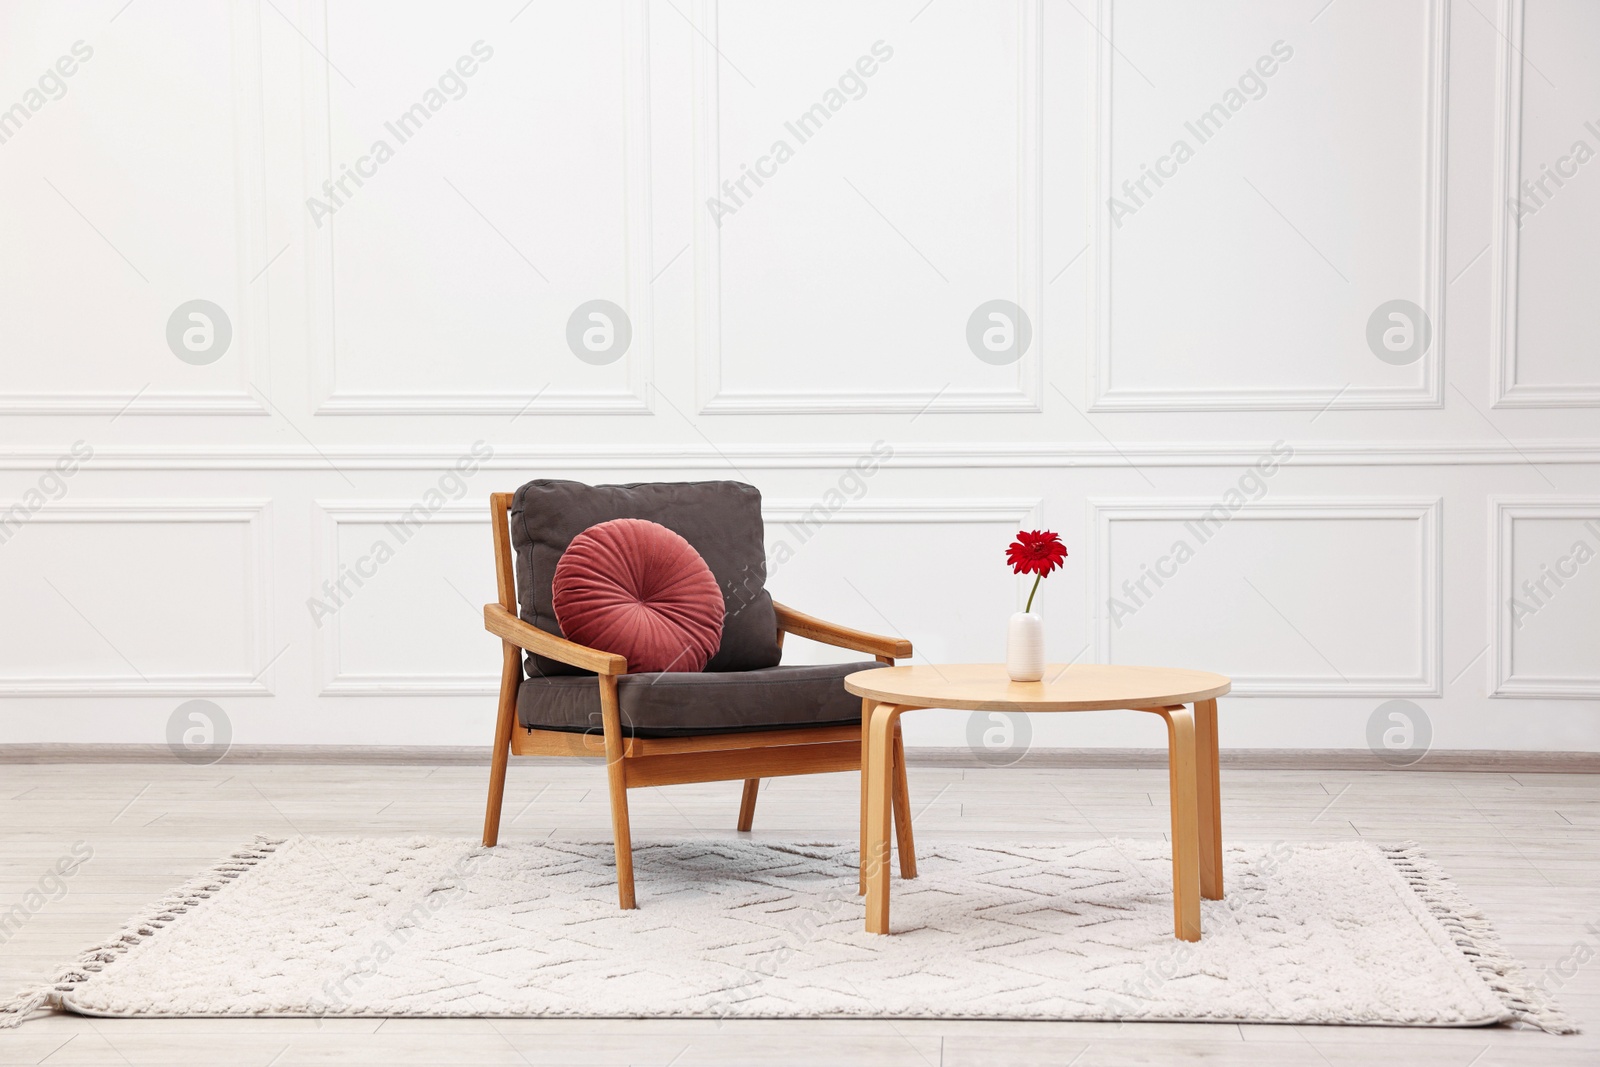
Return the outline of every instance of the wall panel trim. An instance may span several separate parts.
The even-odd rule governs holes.
[[[1515,523],[1520,519],[1570,519],[1593,520],[1600,526],[1600,498],[1545,497],[1531,498],[1495,498],[1490,498],[1490,577],[1494,680],[1490,697],[1600,700],[1600,670],[1589,677],[1517,675],[1514,664],[1514,628],[1510,600],[1515,595],[1522,595],[1514,585],[1515,545]]]
[[[270,682],[277,657],[273,648],[273,573],[270,565],[271,539],[271,501],[263,499],[217,500],[179,499],[67,500],[48,504],[27,519],[27,526],[38,524],[189,523],[244,524],[250,532],[248,555],[244,562],[251,602],[240,605],[212,599],[206,608],[219,614],[241,614],[249,620],[251,649],[259,669],[249,674],[216,674],[193,672],[160,675],[94,676],[82,674],[0,678],[0,698],[29,697],[271,696],[275,692]]]
[[[626,82],[623,214],[627,262],[625,308],[633,325],[632,341],[627,352],[628,387],[617,391],[542,388],[532,392],[342,390],[338,384],[334,268],[336,217],[321,230],[301,211],[301,230],[307,258],[307,339],[312,379],[312,404],[315,415],[501,415],[548,414],[647,415],[653,413],[654,315],[652,280],[653,199],[650,142],[650,35],[647,0],[623,0],[619,68]],[[331,81],[327,63],[304,64],[304,116],[305,188],[318,190],[331,171]],[[317,28],[324,52],[328,51],[327,0],[304,0],[306,22]]]
[[[846,469],[870,451],[870,444],[760,443],[641,443],[633,444],[553,444],[499,445],[481,468],[520,472],[530,478],[551,470],[641,470]],[[1027,468],[1237,467],[1254,465],[1272,442],[1166,441],[1114,445],[1062,442],[897,443],[882,467],[952,469]],[[100,446],[82,468],[89,471],[198,470],[281,470],[334,472],[338,470],[437,470],[449,467],[465,451],[462,445],[331,446],[216,445],[126,446]],[[1289,467],[1600,465],[1600,440],[1571,439],[1505,444],[1472,441],[1297,443]],[[51,447],[0,447],[0,470],[46,470],[70,449],[70,442]]]
[[[1114,360],[1111,335],[1112,287],[1112,231],[1105,207],[1113,185],[1111,139],[1114,0],[1099,0],[1097,15],[1096,83],[1093,128],[1095,172],[1089,218],[1095,257],[1092,266],[1090,411],[1166,412],[1179,411],[1419,409],[1444,407],[1446,175],[1448,156],[1447,104],[1448,100],[1449,4],[1444,0],[1427,0],[1427,52],[1420,58],[1426,69],[1425,179],[1422,194],[1422,270],[1420,303],[1433,324],[1433,346],[1420,362],[1425,376],[1422,386],[1346,386],[1342,388],[1116,388],[1111,385]]]
[[[1418,591],[1422,617],[1417,637],[1420,673],[1411,677],[1351,676],[1335,679],[1318,676],[1273,675],[1265,676],[1233,675],[1233,696],[1272,697],[1385,697],[1442,695],[1442,501],[1438,498],[1427,499],[1318,497],[1314,498],[1281,498],[1261,503],[1246,503],[1226,525],[1259,520],[1410,520],[1419,524]],[[1118,521],[1185,521],[1199,519],[1217,500],[1173,499],[1091,499],[1089,524],[1094,536],[1093,591],[1089,614],[1096,662],[1112,662],[1112,621],[1103,609],[1113,588],[1110,568],[1111,526]]]
[[[721,231],[704,206],[706,199],[720,196],[720,57],[711,41],[717,40],[718,0],[699,0],[694,10],[702,31],[693,38],[695,159],[694,164],[694,355],[698,409],[701,414],[841,414],[1042,412],[1045,331],[1043,261],[1043,149],[1042,0],[1018,0],[1018,149],[1016,186],[1018,201],[1018,302],[1032,319],[1032,346],[1016,364],[1018,379],[1015,389],[926,388],[886,389],[845,388],[832,390],[814,388],[730,390],[723,385]]]
[[[242,390],[139,390],[125,395],[101,390],[26,392],[0,392],[0,415],[148,415],[269,415],[252,387],[270,392],[271,362],[267,342],[270,278],[256,276],[271,255],[267,241],[265,93],[262,72],[261,12],[256,0],[229,0],[230,37],[229,47],[234,128],[226,133],[234,154],[235,233],[238,240],[235,284],[229,309],[235,338],[225,360],[243,361],[249,386]],[[141,340],[135,347],[166,346],[160,335]]]
[[[342,610],[315,631],[317,693],[326,697],[403,695],[410,696],[479,696],[499,693],[499,656],[490,649],[486,654],[483,674],[442,674],[429,672],[356,674],[344,671],[341,664]],[[416,500],[317,500],[313,502],[315,536],[313,590],[321,588],[325,580],[336,581],[339,575],[338,534],[340,526],[377,525],[400,521],[405,513],[416,505]],[[486,561],[490,551],[488,507],[475,499],[448,502],[429,518],[426,524],[477,525],[484,527],[483,550]]]
[[[1555,385],[1518,383],[1518,301],[1520,241],[1518,222],[1511,203],[1518,198],[1521,179],[1521,118],[1523,103],[1523,45],[1525,14],[1524,0],[1502,0],[1499,12],[1499,28],[1496,148],[1496,200],[1492,258],[1491,344],[1493,352],[1492,406],[1499,408],[1576,408],[1600,406],[1600,381]]]

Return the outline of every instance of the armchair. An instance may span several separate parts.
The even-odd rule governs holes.
[[[605,758],[621,908],[636,907],[627,790],[652,786],[742,779],[744,784],[736,828],[750,831],[762,777],[863,770],[862,703],[843,692],[842,676],[912,655],[910,642],[840,626],[771,602],[756,581],[755,607],[771,606],[771,613],[742,616],[740,626],[770,618],[775,628],[757,635],[780,648],[786,634],[869,655],[874,660],[847,664],[715,671],[721,651],[703,673],[629,674],[625,657],[569,641],[523,616],[554,626],[553,613],[547,613],[549,574],[563,541],[599,518],[579,506],[569,523],[530,533],[527,527],[551,521],[548,512],[574,500],[593,503],[577,491],[654,492],[646,501],[623,495],[608,503],[635,508],[635,517],[654,518],[652,507],[681,520],[685,504],[709,524],[704,538],[749,540],[749,500],[754,499],[754,543],[733,546],[761,554],[758,493],[738,483],[597,487],[558,482],[533,482],[517,494],[492,493],[490,505],[499,601],[484,606],[485,629],[501,638],[503,663],[483,839],[484,846],[496,846],[510,755]],[[916,875],[902,737],[897,726],[893,740],[892,803],[902,878]],[[742,515],[718,516],[729,497]],[[514,538],[513,521],[526,511],[529,517]],[[679,491],[701,493],[697,499],[673,499]],[[724,650],[739,637],[724,630]],[[717,574],[726,596],[731,582]],[[708,559],[715,574],[723,558]]]

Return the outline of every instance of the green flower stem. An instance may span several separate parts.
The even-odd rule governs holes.
[[[1043,574],[1037,575],[1025,607],[1025,613],[1031,611],[1031,605],[1040,583],[1042,580]]]

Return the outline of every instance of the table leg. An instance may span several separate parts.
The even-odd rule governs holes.
[[[869,832],[868,786],[871,764],[870,727],[872,714],[878,703],[868,698],[862,698],[861,739],[862,747],[860,777],[860,801],[859,874],[858,895],[866,895],[868,878]]]
[[[1191,709],[1180,707],[1160,712],[1168,726],[1171,827],[1174,891],[1175,936],[1179,939],[1193,942],[1201,939],[1200,892],[1200,820],[1197,808],[1195,718]]]
[[[1194,702],[1194,708],[1197,761],[1196,772],[1197,782],[1201,894],[1205,899],[1222,899],[1224,895],[1220,806],[1219,757],[1215,699]]]
[[[865,929],[871,933],[888,934],[889,928],[891,802],[894,754],[893,735],[902,707],[891,704],[879,704],[874,708],[868,730],[870,736],[868,755],[870,763],[862,769],[868,781],[867,825],[868,841],[865,855],[867,892]]]
[[[901,877],[905,879],[917,878],[914,838],[908,788],[904,746],[901,725],[897,719],[894,731],[893,754],[892,801],[896,842],[899,857]]]

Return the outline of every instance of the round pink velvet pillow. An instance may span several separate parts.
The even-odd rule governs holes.
[[[724,599],[716,579],[698,552],[680,535],[660,524],[640,519],[623,518],[594,525],[574,538],[560,557],[553,575],[553,604],[557,620],[567,640],[626,657],[629,672],[700,672],[720,647],[725,611]]]

